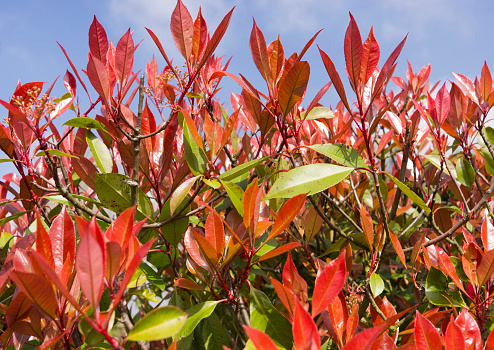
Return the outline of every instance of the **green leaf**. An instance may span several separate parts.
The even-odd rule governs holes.
[[[0,163],[13,162],[17,162],[17,160],[11,159],[0,159]]]
[[[370,286],[373,296],[376,297],[381,294],[384,290],[384,282],[380,275],[376,274],[377,273],[372,273],[370,277]]]
[[[427,276],[425,292],[426,296],[432,304],[438,306],[451,307],[451,304],[456,307],[462,307],[466,308],[467,306],[462,298],[460,293],[456,290],[449,290],[447,277],[439,270],[438,270],[433,267],[432,266]]]
[[[102,140],[95,136],[90,130],[86,130],[86,140],[90,149],[96,164],[102,173],[112,173],[113,163],[111,153]]]
[[[200,175],[192,178],[188,179],[180,184],[175,190],[171,196],[170,201],[170,213],[173,214],[178,207],[182,202],[187,195],[189,191],[195,183],[196,182],[198,178],[202,177],[202,175]]]
[[[154,309],[137,322],[133,328],[129,333],[127,337],[128,340],[137,341],[152,341],[159,340],[171,337],[181,330],[187,319],[187,314],[175,307],[171,306],[167,306],[155,309]]]
[[[220,179],[224,181],[229,181],[234,179],[238,177],[252,169],[266,160],[271,157],[265,157],[253,160],[252,160],[237,166],[226,171],[218,176],[218,179]]]
[[[273,306],[268,298],[263,292],[251,287],[250,300],[250,316],[251,326],[266,333],[277,345],[285,349],[292,349],[293,340],[292,333],[292,328],[290,322],[277,310]]]
[[[459,159],[458,160],[456,164],[456,172],[458,176],[458,180],[461,181],[459,182],[468,188],[471,188],[475,180],[475,173],[472,165],[463,157]]]
[[[222,181],[220,180],[222,185],[223,185],[230,199],[238,213],[243,217],[243,205],[242,203],[244,192],[242,188],[236,184],[231,182],[226,181]]]
[[[183,127],[184,143],[184,148],[185,158],[187,162],[192,173],[197,176],[202,174],[206,171],[207,165],[207,158],[200,146],[197,143],[188,128],[187,124],[184,122],[182,126]]]
[[[484,132],[488,140],[491,144],[492,145],[494,145],[494,129],[492,127],[488,126],[485,129],[484,127]]]
[[[131,197],[131,186],[128,184],[133,180],[122,174],[111,173],[107,174],[96,174],[96,192],[101,203],[107,208],[118,214],[122,213],[126,209],[132,206]],[[138,220],[141,220],[148,216],[152,216],[153,210],[149,199],[139,187],[138,190],[138,206],[136,212],[136,216]]]
[[[425,210],[427,214],[430,214],[430,209],[422,199],[404,184],[400,181],[388,173],[384,173],[401,189],[402,192],[416,204],[420,207]]]
[[[212,313],[210,316],[203,320],[202,325],[202,337],[205,349],[212,350],[222,350],[223,346],[227,346],[229,345],[225,330],[219,318],[216,313]]]
[[[347,145],[339,143],[332,144],[318,144],[307,147],[316,151],[343,165],[356,168],[357,167],[367,167],[367,165],[355,149]]]
[[[5,232],[0,232],[0,249],[2,249],[7,245],[10,247],[13,243],[13,239],[12,241],[13,236],[11,233]]]
[[[325,119],[330,119],[335,117],[335,116],[332,110],[326,107],[322,106],[315,106],[307,115],[305,111],[300,114],[300,119],[304,120]]]
[[[161,227],[161,231],[164,238],[174,246],[177,246],[183,237],[187,229],[191,217],[189,216],[187,217],[181,218],[173,221]],[[170,206],[170,199],[168,199],[163,206],[158,221],[161,222],[166,220],[171,217]],[[179,207],[184,206],[188,200],[188,197],[185,197]],[[190,206],[183,211],[186,212],[190,211]]]
[[[147,281],[162,291],[165,291],[167,286],[163,279],[160,275],[153,270],[149,265],[144,262],[140,264],[140,268],[144,273],[146,276]]]
[[[202,319],[209,317],[214,310],[216,306],[220,301],[207,301],[195,305],[186,311],[188,315],[188,318],[183,327],[180,331],[176,336],[178,339],[187,337],[188,335],[192,333],[195,328]]]
[[[488,174],[490,175],[494,175],[494,161],[490,153],[487,148],[483,148],[475,150],[481,155],[481,156],[485,161],[485,168]]]
[[[347,177],[354,169],[352,168],[329,164],[312,164],[298,167],[297,167],[281,174],[277,181],[274,184],[268,194],[263,200],[274,198],[290,198],[299,194],[307,193],[310,195],[320,192],[330,187],[335,185]]]
[[[426,159],[437,168],[441,170],[441,158],[438,154],[432,153],[431,154],[425,155],[424,156],[425,160]],[[448,175],[451,175],[454,179],[458,179],[458,178],[454,165],[448,160],[446,160],[449,168],[451,170],[451,174],[449,174],[445,166],[443,168],[443,172]]]
[[[22,212],[16,213],[2,219],[0,219],[0,225],[3,225],[10,221],[18,218],[31,211],[24,211]]]
[[[64,126],[78,127],[86,129],[96,129],[101,130],[106,132],[107,128],[102,123],[95,120],[91,118],[85,117],[80,117],[76,118],[73,118],[62,124]]]
[[[64,156],[78,159],[78,157],[61,151],[56,149],[47,150],[47,151],[50,156]],[[46,156],[46,151],[39,151],[39,152],[34,155],[36,156]]]
[[[210,187],[214,189],[217,189],[221,187],[221,183],[218,180],[214,179],[203,179],[203,182]]]

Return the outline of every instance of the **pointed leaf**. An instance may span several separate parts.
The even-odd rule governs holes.
[[[341,100],[347,109],[348,111],[352,111],[348,103],[345,91],[340,77],[333,63],[329,57],[324,51],[319,48],[319,51],[325,67],[332,82],[332,83],[336,90]]]
[[[383,292],[384,288],[384,282],[380,275],[376,274],[377,273],[372,273],[370,277],[369,283],[373,296],[376,297],[380,295]]]
[[[475,181],[475,173],[472,165],[463,157],[459,159],[458,160],[456,164],[456,172],[459,180],[461,184],[462,184],[468,188],[471,188],[473,184]]]
[[[482,339],[480,330],[477,322],[471,314],[467,309],[463,309],[459,315],[454,322],[457,324],[460,329],[465,341],[465,349],[482,349]]]
[[[477,105],[479,105],[479,101],[476,92],[475,86],[471,80],[467,77],[461,74],[455,73],[453,73],[460,86],[463,90],[468,96],[471,100],[471,101]]]
[[[218,213],[213,210],[209,214],[206,220],[205,229],[205,237],[211,244],[215,248],[218,259],[223,254],[223,250],[225,242],[225,233],[222,220]]]
[[[176,46],[183,57],[187,60],[190,58],[192,51],[194,31],[194,25],[193,20],[189,12],[181,0],[178,0],[175,8],[172,14],[171,19],[170,26],[172,35],[174,39]]]
[[[362,331],[356,335],[347,343],[345,345],[341,350],[368,350],[372,344],[379,336],[385,328],[385,324],[370,328]]]
[[[100,298],[103,290],[105,261],[102,248],[96,238],[94,238],[92,234],[88,232],[82,237],[78,247],[75,264],[78,275],[81,283],[81,287],[84,294],[95,309],[98,310]]]
[[[188,316],[183,326],[180,331],[176,335],[177,339],[184,338],[191,334],[197,326],[201,320],[210,316],[213,312],[217,305],[221,301],[207,301],[195,305],[186,311]]]
[[[275,222],[267,239],[267,241],[276,237],[283,232],[294,219],[300,211],[304,205],[306,198],[307,194],[301,194],[293,197],[288,200],[282,207],[279,212]]]
[[[178,333],[183,326],[187,319],[187,314],[176,307],[172,306],[166,306],[154,309],[138,321],[130,331],[127,337],[128,340],[137,341],[154,341],[168,338],[173,336]]]
[[[332,261],[324,267],[324,269],[317,275],[315,283],[312,301],[312,317],[316,316],[329,305],[332,300],[339,294],[346,280],[346,273],[345,260],[346,250],[340,253],[338,258]]]
[[[344,144],[338,143],[331,144],[319,144],[308,146],[308,148],[315,150],[315,151],[324,155],[343,165],[356,168],[357,167],[367,167],[367,165],[356,150],[350,146]]]
[[[49,233],[53,255],[55,271],[57,274],[61,275],[63,267],[67,260],[70,259],[68,266],[73,267],[76,254],[76,237],[74,224],[65,206],[63,206],[62,211],[53,221],[49,231]]]
[[[218,176],[218,179],[220,179],[224,181],[228,181],[233,180],[238,177],[249,171],[268,159],[269,157],[262,157],[264,158],[255,159],[241,164],[237,166],[226,171]]]
[[[295,308],[293,316],[292,328],[295,347],[298,350],[320,350],[320,339],[318,329],[309,313],[303,308],[298,298],[295,298]]]
[[[293,197],[300,194],[307,193],[310,195],[320,192],[330,187],[335,185],[347,177],[353,170],[353,168],[346,167],[330,164],[310,164],[292,169],[287,172],[282,173],[269,192],[263,200],[275,198],[286,198]]]
[[[250,37],[249,43],[254,63],[264,79],[268,84],[268,86],[271,86],[272,80],[272,76],[269,61],[266,43],[263,34],[256,24],[255,20],[253,20],[253,26]]]
[[[480,286],[484,285],[492,276],[494,272],[494,250],[492,250],[485,252],[485,253],[482,257],[481,263],[480,264],[477,269],[477,270],[479,285]]]
[[[421,208],[428,214],[429,214],[431,210],[421,198],[400,181],[388,173],[385,173],[401,190],[405,195]]]
[[[362,230],[363,228],[364,237],[372,253],[374,246],[374,229],[373,225],[372,218],[365,208],[366,207],[362,206],[359,211],[360,213],[360,219]]]
[[[175,190],[172,195],[170,199],[170,214],[173,214],[178,207],[182,202],[192,187],[200,177],[203,177],[200,175],[192,178],[188,179],[180,184]]]
[[[117,44],[115,55],[115,67],[118,80],[123,85],[131,75],[134,62],[134,43],[132,38],[132,34],[129,29],[121,38]]]
[[[360,71],[360,80],[364,86],[373,74],[378,63],[380,55],[380,48],[378,43],[374,36],[373,32],[373,28],[371,27],[368,37],[363,44],[362,57]]]
[[[93,21],[89,29],[89,46],[91,54],[100,61],[104,63],[107,61],[108,43],[107,35],[102,25],[97,21],[96,17],[95,15]]]
[[[284,115],[288,115],[294,105],[298,103],[302,98],[307,88],[310,74],[310,67],[308,63],[304,61],[299,61],[291,68],[282,82],[279,91],[279,100],[280,106]]]
[[[98,167],[102,173],[111,173],[113,166],[113,160],[110,152],[102,140],[95,136],[90,130],[86,130],[86,140],[89,147],[93,156]]]
[[[268,335],[261,331],[254,328],[252,328],[246,325],[243,325],[243,327],[248,336],[256,348],[258,350],[278,350],[278,348]]]
[[[301,244],[297,242],[290,242],[292,243],[287,243],[264,254],[258,259],[258,262],[269,259],[273,257],[277,256],[293,249],[297,247],[301,246]]]
[[[486,252],[494,249],[494,227],[491,222],[489,216],[486,215],[484,218],[481,229],[481,238],[483,245],[484,251]]]
[[[105,64],[95,57],[90,53],[86,71],[91,84],[99,95],[100,95],[104,103],[110,98],[110,78]]]
[[[361,36],[357,25],[351,13],[350,14],[350,22],[347,28],[345,36],[344,46],[345,60],[346,68],[349,79],[354,91],[356,91],[359,85],[360,71],[362,59],[362,55],[363,49]]]

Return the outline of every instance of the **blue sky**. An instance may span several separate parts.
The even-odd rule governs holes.
[[[473,78],[480,73],[484,60],[494,68],[493,19],[494,1],[422,0],[407,1],[387,0],[370,1],[354,0],[202,0],[183,0],[194,18],[200,4],[210,32],[214,30],[221,19],[232,7],[236,6],[230,27],[216,53],[233,57],[229,71],[235,74],[242,73],[258,87],[265,89],[250,54],[248,42],[254,16],[268,43],[280,35],[286,53],[298,52],[319,29],[324,28],[315,42],[331,57],[345,82],[343,48],[344,34],[349,21],[348,11],[352,11],[364,39],[372,26],[381,47],[381,65],[405,35],[410,34],[398,62],[397,74],[404,76],[407,58],[416,71],[429,62],[432,66],[431,80],[453,80],[452,72],[458,72]],[[134,42],[142,42],[136,53],[135,70],[145,68],[145,63],[155,54],[160,68],[164,67],[164,62],[144,27],[150,28],[157,34],[170,57],[180,64],[180,57],[171,38],[169,27],[171,13],[176,4],[175,0],[98,0],[70,1],[48,0],[3,1],[0,11],[0,98],[6,100],[10,97],[19,78],[24,83],[30,81],[51,82],[70,68],[56,41],[62,44],[79,70],[86,68],[88,47],[87,33],[94,14],[106,29],[109,39],[116,43],[129,27],[134,31]],[[311,77],[306,98],[308,104],[315,94],[329,79],[314,44],[306,56],[311,66]],[[333,88],[322,103],[334,105],[338,100]],[[60,95],[65,92],[60,78],[54,95]],[[228,84],[226,88],[240,93],[240,88],[234,84]],[[87,101],[79,89],[83,107]]]

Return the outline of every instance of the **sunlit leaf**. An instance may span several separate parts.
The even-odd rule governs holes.
[[[187,319],[187,314],[176,307],[172,306],[165,306],[153,310],[146,314],[143,318],[138,321],[130,331],[127,337],[128,340],[137,341],[152,341],[159,340],[171,337],[177,334],[183,327]]]

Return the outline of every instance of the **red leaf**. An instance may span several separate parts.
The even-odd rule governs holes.
[[[32,128],[31,125],[30,121],[28,120],[26,115],[22,112],[15,106],[10,103],[4,101],[0,99],[0,104],[4,106],[9,112],[9,116],[12,115],[24,123],[27,127]]]
[[[108,241],[105,245],[106,252],[105,253],[106,258],[105,273],[105,278],[111,283],[112,279],[119,270],[120,268],[120,263],[122,259],[122,254],[123,248],[116,242]]]
[[[98,172],[96,168],[93,163],[83,156],[79,154],[77,158],[71,159],[71,163],[74,171],[88,187],[95,191],[96,191],[96,182],[95,184],[96,175]],[[80,128],[83,130],[85,129]]]
[[[289,251],[288,255],[287,260],[283,269],[282,278],[284,286],[288,288],[303,301],[305,301],[308,288],[307,283],[299,274],[293,262],[291,257],[291,253]]]
[[[102,249],[98,241],[90,232],[86,232],[80,241],[77,252],[76,261],[76,268],[84,295],[85,295],[97,314],[99,313],[99,303],[103,288],[105,267],[105,263]]]
[[[228,27],[234,8],[231,9],[229,13],[225,16],[218,26],[209,42],[206,47],[204,54],[200,63],[197,67],[199,70],[207,61],[214,52],[219,44]]]
[[[446,84],[444,83],[440,90],[438,91],[435,102],[436,102],[436,111],[438,119],[439,125],[440,127],[446,119],[449,113],[449,112],[451,101],[449,93],[446,88]]]
[[[142,114],[141,129],[143,135],[147,135],[156,131],[156,123],[155,118],[148,105],[146,100],[144,108]],[[155,146],[156,135],[145,139],[146,145],[151,155],[154,150]]]
[[[483,100],[483,101],[487,101],[493,88],[493,83],[491,74],[486,62],[484,62],[484,65],[481,72],[480,85],[481,93]]]
[[[14,145],[10,136],[10,133],[6,127],[2,125],[0,125],[0,148],[9,158],[13,158]]]
[[[294,298],[295,300],[295,308],[293,316],[292,327],[294,342],[296,350],[320,350],[320,340],[318,330],[312,318],[308,312],[303,308],[298,298]]]
[[[300,53],[300,54],[297,58],[298,61],[300,61],[303,57],[307,51],[313,43],[317,37],[318,35],[323,29],[320,29],[306,44]]]
[[[278,348],[269,336],[263,332],[257,329],[249,327],[250,326],[244,325],[243,326],[245,331],[257,350],[277,350]]]
[[[119,82],[124,86],[128,78],[132,74],[132,70],[134,62],[134,44],[130,30],[129,28],[128,30],[121,38],[117,44],[115,55],[115,64],[116,74]]]
[[[255,180],[247,189],[244,194],[243,199],[243,209],[244,215],[243,219],[245,227],[250,233],[254,234],[256,229],[257,224],[259,220],[259,216],[260,204],[262,193],[259,188]]]
[[[205,227],[205,236],[207,240],[214,247],[217,256],[216,261],[218,261],[222,254],[225,242],[225,233],[221,217],[219,215],[215,210],[211,210],[206,220]]]
[[[390,239],[395,250],[402,264],[406,267],[406,260],[405,255],[402,248],[401,243],[400,243],[398,238],[394,233],[390,233]]]
[[[270,91],[272,87],[272,75],[268,55],[266,43],[263,34],[256,24],[255,20],[253,20],[253,26],[250,37],[249,44],[253,59],[254,63],[264,79],[267,83]]]
[[[38,214],[36,214],[36,250],[42,254],[52,267],[54,267],[54,261],[52,253],[52,246],[50,238],[44,227]]]
[[[201,137],[198,132],[197,128],[194,122],[191,117],[185,109],[181,108],[181,112],[183,116],[188,129],[199,148],[204,151],[204,147],[202,138]]]
[[[195,237],[191,231],[190,227],[186,232],[184,238],[184,243],[188,253],[194,262],[201,267],[210,272],[211,272],[211,269],[199,247],[199,246]]]
[[[294,219],[300,211],[304,205],[306,198],[307,194],[301,194],[296,196],[289,199],[281,208],[279,212],[275,222],[268,237],[266,241],[268,241],[276,237],[284,231]]]
[[[439,333],[433,324],[426,318],[416,311],[416,316],[414,330],[415,342],[418,350],[443,350],[443,340]]]
[[[279,89],[279,101],[283,114],[286,115],[290,112],[294,105],[298,103],[302,98],[306,90],[310,74],[310,65],[305,61],[299,61],[292,67],[283,80]]]
[[[464,291],[464,290],[462,282],[457,275],[455,267],[449,258],[449,257],[440,247],[436,246],[437,255],[439,260],[439,265],[444,272],[452,279],[454,283],[460,290]]]
[[[273,257],[277,256],[295,248],[301,246],[301,244],[297,242],[292,242],[283,245],[268,252],[261,256],[258,260],[258,262],[269,259]]]
[[[106,104],[110,94],[110,80],[106,65],[96,58],[90,54],[88,63],[87,68],[87,74],[90,81],[92,85],[96,91],[101,97]]]
[[[174,286],[190,290],[205,290],[201,287],[196,283],[191,280],[183,278],[180,278],[175,281]]]
[[[67,259],[70,259],[69,266],[73,267],[76,254],[76,238],[74,225],[70,216],[65,206],[64,206],[61,213],[54,219],[50,228],[49,233],[51,241],[52,253],[53,251],[54,268],[56,273],[60,274]]]
[[[257,125],[261,125],[261,115],[263,108],[262,104],[260,101],[258,96],[255,96],[250,93],[245,89],[242,90],[242,95],[245,105],[244,111],[250,113],[250,115]]]
[[[290,316],[293,316],[295,306],[294,303],[294,293],[287,287],[283,285],[277,280],[271,277],[270,279],[273,286],[280,300],[285,308],[288,312]]]
[[[148,252],[149,250],[156,240],[155,238],[149,241],[140,247],[136,252],[132,259],[128,265],[123,279],[121,283],[120,282],[120,287],[108,310],[108,314],[112,314],[122,297],[126,290],[126,288],[135,272]]]
[[[482,257],[482,259],[480,265],[478,265],[477,270],[478,279],[479,285],[480,286],[484,285],[492,276],[494,272],[494,250],[490,250],[485,253]]]
[[[479,101],[476,92],[475,86],[471,80],[467,77],[461,74],[455,73],[453,73],[453,74],[461,87],[468,96],[472,101],[474,103],[479,106]]]
[[[478,349],[482,349],[482,339],[479,327],[476,321],[469,312],[465,309],[463,309],[459,316],[456,318],[455,322],[461,330],[465,341],[465,349],[470,350]]]
[[[70,65],[77,77],[79,81],[88,95],[90,102],[91,100],[91,99],[88,92],[84,82],[82,80],[77,70],[72,62],[68,56],[64,48],[57,42],[57,43],[63,52],[68,61]]]
[[[196,63],[200,58],[202,54],[203,54],[207,44],[208,35],[207,34],[207,25],[202,15],[201,8],[199,8],[197,17],[194,22],[194,28],[193,41],[192,52],[194,56]]]
[[[364,233],[364,237],[372,253],[373,250],[374,236],[374,229],[372,219],[370,215],[367,211],[363,205],[359,210],[360,214],[360,220],[362,228]]]
[[[362,55],[363,49],[361,36],[357,25],[351,13],[350,14],[350,22],[348,26],[346,31],[344,45],[345,61],[347,73],[352,87],[354,91],[357,91],[359,84],[360,72],[362,59]]]
[[[485,346],[484,350],[494,350],[494,331],[491,331],[485,343]]]
[[[373,28],[371,27],[368,37],[363,44],[362,57],[360,71],[360,80],[364,86],[373,74],[377,66],[379,60],[380,54],[380,48],[378,43],[374,36],[373,32]]]
[[[334,64],[326,53],[318,47],[322,59],[325,67],[332,82],[341,100],[349,112],[352,109],[349,107],[345,91],[342,82],[338,73],[335,68]]]
[[[307,108],[305,115],[305,117],[308,116],[308,115],[312,109],[316,106],[324,95],[328,90],[332,84],[332,82],[330,81],[319,90],[319,91],[311,102]]]
[[[100,61],[106,64],[107,59],[108,45],[108,41],[106,32],[102,25],[97,21],[96,17],[95,15],[93,21],[89,29],[89,46],[91,54]]]
[[[312,301],[312,316],[315,317],[324,309],[328,306],[333,299],[339,294],[346,280],[345,251],[340,253],[338,258],[332,261],[324,267],[324,269],[318,273],[315,283]]]
[[[115,221],[111,224],[106,233],[107,238],[111,241],[118,243],[121,247],[123,252],[125,252],[130,240],[133,231],[134,217],[136,206],[132,206],[120,214]]]
[[[484,251],[489,251],[493,249],[494,249],[494,227],[491,222],[488,216],[485,216],[482,224],[481,231],[481,237],[483,245]]]
[[[391,54],[385,63],[378,76],[375,83],[370,101],[368,106],[371,106],[373,101],[381,91],[384,84],[389,78],[389,76],[392,72],[392,68],[402,49],[406,41],[407,35],[395,49]]]
[[[10,271],[10,277],[14,282],[21,292],[27,296],[47,315],[53,319],[56,317],[57,305],[56,297],[51,284],[45,277],[37,274],[17,271]]]
[[[150,29],[146,28],[145,28],[148,32],[151,37],[157,46],[159,50],[166,62],[169,67],[173,67],[173,66],[170,61],[163,48],[163,47],[158,38]]]
[[[269,58],[269,65],[270,67],[272,80],[275,85],[281,76],[282,75],[285,61],[284,51],[283,46],[281,42],[278,37],[278,39],[270,43],[267,50]]]
[[[174,39],[176,46],[185,59],[189,60],[192,51],[194,31],[194,25],[193,20],[190,14],[185,6],[181,0],[178,0],[175,8],[172,14],[171,19],[170,26],[172,35]]]
[[[367,329],[359,333],[350,340],[341,350],[365,350],[369,349],[372,344],[377,338],[381,333],[386,326],[385,324],[379,326]]]
[[[452,319],[448,324],[445,334],[445,344],[446,350],[465,350],[465,340],[463,335],[462,330]]]
[[[159,155],[161,160],[160,165],[159,171],[160,175],[160,181],[168,173],[173,157],[173,152],[174,142],[179,123],[178,122],[178,117],[174,116],[165,131],[163,139],[163,152]]]

